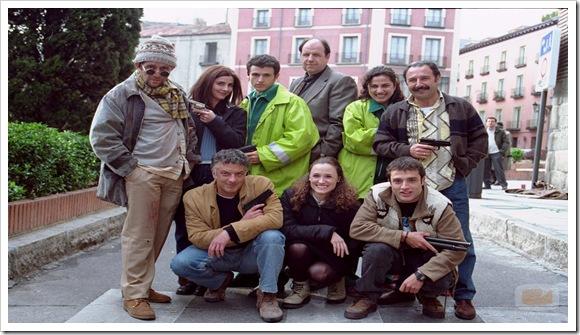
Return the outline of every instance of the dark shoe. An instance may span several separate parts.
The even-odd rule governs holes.
[[[197,286],[193,294],[196,296],[204,296],[204,295],[207,290],[207,288],[203,286]]]
[[[384,293],[380,296],[378,300],[378,304],[383,305],[387,305],[400,303],[405,302],[413,302],[415,299],[415,295],[401,292],[397,289],[393,290],[391,290]]]
[[[471,300],[456,300],[455,309],[455,314],[458,318],[467,320],[471,320],[475,318],[476,314],[476,312]]]
[[[215,289],[216,290],[209,289],[205,292],[204,296],[204,300],[207,302],[212,302],[210,303],[223,301],[225,300],[225,296],[226,290],[233,278],[233,274],[231,271],[227,273],[226,277],[219,288]]]
[[[419,300],[422,305],[422,314],[431,318],[444,319],[445,317],[445,310],[443,306],[437,298],[431,297],[420,297]]]
[[[231,283],[229,287],[247,287],[251,288],[256,287],[259,283],[259,274],[255,273],[256,274],[246,274],[238,273]]]
[[[483,187],[481,188],[483,189],[491,189],[491,186],[485,186]]]
[[[156,290],[151,289],[150,288],[148,292],[149,294],[149,302],[158,303],[169,303],[171,302],[171,298],[168,296],[155,291]]]
[[[375,312],[377,308],[377,304],[370,299],[366,297],[362,297],[356,301],[350,306],[345,310],[344,314],[345,318],[352,319],[362,319],[367,317],[369,313]]]
[[[135,299],[123,300],[123,306],[124,310],[131,316],[138,319],[143,320],[154,320],[156,317],[154,312],[149,303],[148,299]]]
[[[279,322],[283,317],[283,313],[279,306],[275,293],[263,293],[259,288],[257,291],[257,301],[256,305],[259,310],[260,317],[266,322]]]
[[[176,294],[181,295],[193,295],[198,287],[198,285],[193,282],[189,282],[185,284],[180,286],[176,291]]]
[[[502,186],[502,190],[505,190],[503,191],[507,190],[508,187],[506,186]]]

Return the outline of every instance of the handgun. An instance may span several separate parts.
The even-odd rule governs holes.
[[[256,151],[257,149],[256,145],[246,145],[248,146],[244,146],[237,149],[241,151],[244,153],[247,153]]]
[[[421,138],[418,143],[437,147],[438,148],[442,147],[446,147],[451,146],[451,143],[448,141],[442,140],[438,140],[425,138]]]
[[[252,207],[257,205],[260,204],[265,204],[267,200],[273,193],[273,191],[269,189],[267,189],[267,190],[263,192],[255,198],[244,205],[242,207],[244,213],[251,209]]]
[[[467,251],[467,249],[472,243],[460,241],[448,239],[439,238],[427,236],[425,239],[427,241],[435,247],[440,249],[444,249],[458,251]]]
[[[194,100],[190,100],[194,108],[199,109],[204,109],[206,108],[205,104],[202,103]]]

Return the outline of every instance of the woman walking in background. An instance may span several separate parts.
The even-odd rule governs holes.
[[[189,98],[197,102],[194,106],[194,114],[193,118],[195,122],[198,141],[196,150],[201,156],[201,162],[194,167],[188,179],[184,181],[183,194],[190,189],[211,182],[213,178],[210,167],[211,159],[214,154],[221,149],[238,148],[244,145],[246,133],[246,112],[237,106],[242,98],[242,93],[240,81],[234,71],[222,65],[214,65],[205,70],[191,89]],[[177,254],[190,245],[185,223],[183,201],[181,201],[176,212],[174,219],[176,224],[175,234]],[[203,295],[205,288],[199,287],[185,278],[179,277],[180,286],[175,293],[182,295]]]
[[[356,188],[359,200],[364,198],[372,185],[385,181],[385,170],[387,163],[384,158],[378,157],[372,148],[373,141],[382,115],[390,104],[400,101],[404,99],[397,76],[391,68],[384,66],[377,66],[368,71],[365,75],[359,100],[354,101],[347,106],[343,117],[343,148],[339,154],[338,158],[347,180]]]

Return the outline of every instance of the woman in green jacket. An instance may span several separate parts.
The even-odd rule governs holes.
[[[350,184],[356,188],[359,199],[364,198],[373,184],[386,181],[384,177],[386,165],[384,159],[377,156],[372,147],[373,142],[381,116],[390,104],[400,101],[404,99],[397,76],[391,68],[384,66],[377,66],[368,71],[365,75],[359,100],[354,101],[346,107],[343,119],[343,148],[339,154],[338,159]]]

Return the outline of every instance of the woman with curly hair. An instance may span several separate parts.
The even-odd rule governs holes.
[[[343,168],[347,180],[357,189],[358,197],[362,199],[366,196],[372,185],[386,181],[385,170],[388,162],[385,158],[377,156],[372,147],[381,117],[389,105],[404,99],[397,76],[391,68],[384,66],[377,66],[368,71],[364,77],[361,96],[346,107],[343,119],[343,148],[339,154],[338,159]]]
[[[284,308],[299,308],[310,300],[310,280],[327,288],[327,303],[341,303],[346,299],[345,276],[354,273],[358,256],[358,249],[349,236],[350,225],[360,205],[357,199],[356,192],[345,180],[341,167],[335,158],[326,156],[318,159],[312,163],[308,175],[299,180],[289,189],[284,192],[281,198],[284,216],[284,223],[281,230],[286,237],[286,263],[289,268],[290,277],[293,278],[293,291],[283,302]]]

